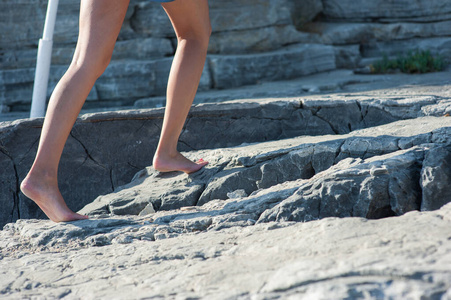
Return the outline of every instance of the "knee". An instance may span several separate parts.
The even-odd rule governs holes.
[[[104,72],[108,66],[111,61],[112,53],[101,53],[103,54],[98,56],[86,55],[75,55],[71,65],[71,67],[75,69],[80,72],[83,72],[87,76],[91,77],[93,80],[97,80]]]
[[[198,28],[181,33],[177,38],[179,43],[182,41],[186,41],[194,43],[197,45],[201,46],[205,51],[208,47],[209,42],[212,31],[211,25],[207,24],[201,28]]]

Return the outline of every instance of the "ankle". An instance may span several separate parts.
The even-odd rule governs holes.
[[[47,182],[52,181],[56,181],[57,179],[57,173],[53,171],[36,169],[32,168],[29,172],[25,178],[25,180],[30,180],[34,181],[36,179],[40,181],[45,181]]]
[[[164,149],[166,150],[157,150],[154,156],[154,160],[163,159],[175,159],[179,154],[180,153],[176,150],[170,150]]]

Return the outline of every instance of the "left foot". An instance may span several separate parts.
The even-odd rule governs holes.
[[[181,171],[188,174],[193,173],[199,170],[203,167],[209,163],[201,159],[196,162],[191,161],[182,155],[181,153],[177,152],[175,156],[163,155],[159,155],[155,154],[153,161],[153,167],[157,170],[161,172]]]

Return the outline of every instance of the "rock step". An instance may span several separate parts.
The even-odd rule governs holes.
[[[451,177],[448,161],[451,157],[451,118],[426,118],[396,122],[391,124],[353,132],[347,135],[335,136],[304,137],[223,149],[205,150],[196,153],[211,162],[203,171],[190,175],[175,173],[158,173],[150,167],[138,173],[130,184],[121,187],[114,193],[97,198],[93,203],[87,205],[81,212],[89,214],[142,215],[149,207],[153,210],[171,210],[188,206],[200,206],[212,201],[239,197],[237,204],[222,204],[228,208],[213,214],[240,215],[242,210],[246,212],[245,217],[259,222],[289,220],[304,221],[333,216],[339,217],[352,216],[378,218],[404,214],[409,211],[437,209],[449,201],[451,195],[435,178],[440,177],[444,179]],[[425,185],[420,185],[420,176]],[[380,132],[384,132],[384,136],[378,136]]]
[[[443,115],[451,110],[450,101],[437,96],[397,97],[385,99],[376,99],[371,96],[354,99],[339,98],[332,100],[326,96],[292,100],[283,99],[251,100],[244,102],[231,102],[216,104],[202,104],[193,107],[181,136],[179,146],[180,151],[185,151],[231,147],[246,143],[251,143],[282,139],[305,135],[345,134],[355,130],[390,123],[400,119],[414,118],[420,115]],[[158,139],[163,113],[163,109],[152,109],[90,114],[84,115],[77,121],[66,144],[61,163],[60,187],[67,202],[74,210],[78,210],[100,195],[111,193],[120,186],[129,183],[135,173],[150,165]],[[0,157],[0,165],[2,169],[1,202],[3,206],[1,223],[5,224],[21,217],[38,218],[43,216],[39,209],[19,192],[18,187],[20,181],[24,178],[34,159],[43,119],[2,122],[0,133],[1,148]],[[447,121],[449,118],[438,118]]]

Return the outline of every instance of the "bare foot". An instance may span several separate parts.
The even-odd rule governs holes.
[[[178,152],[174,156],[166,155],[159,155],[155,154],[153,161],[153,167],[157,170],[161,172],[182,171],[188,174],[193,173],[199,170],[203,167],[209,163],[201,159],[196,162],[191,161]]]
[[[67,206],[58,188],[57,183],[53,182],[57,180],[47,180],[43,177],[28,175],[22,182],[20,187],[23,194],[35,202],[52,221],[57,222],[62,222],[79,220],[88,219],[88,216],[81,215],[70,210]]]

